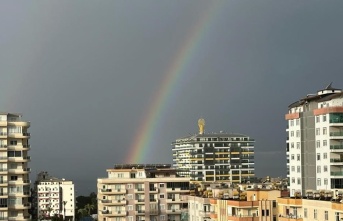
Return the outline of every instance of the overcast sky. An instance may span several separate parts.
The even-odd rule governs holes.
[[[161,85],[172,72],[171,68],[182,50],[186,50],[179,67],[178,80],[172,86],[152,130],[153,140],[143,163],[172,163],[171,143],[177,138],[197,133],[197,118],[205,117],[207,132],[225,131],[245,134],[256,139],[255,154],[256,172],[258,176],[286,176],[286,124],[284,117],[289,104],[332,83],[334,87],[343,88],[343,28],[343,1],[234,1],[184,0],[104,1],[1,1],[0,6],[0,111],[22,113],[25,120],[31,121],[31,180],[35,181],[38,171],[47,171],[53,176],[74,180],[79,195],[96,191],[96,178],[106,176],[106,170],[116,163],[125,163],[135,138],[141,132],[139,127],[146,119],[157,93],[161,93]]]

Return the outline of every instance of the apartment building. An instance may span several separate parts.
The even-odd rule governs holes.
[[[22,119],[22,115],[13,113],[0,113],[0,220],[19,220],[23,221],[31,219],[29,212],[30,206],[29,200],[30,192],[30,182],[29,177],[30,169],[28,166],[30,159],[28,152],[30,149],[29,139],[31,134],[27,132],[31,122],[23,121]]]
[[[278,205],[279,221],[312,221],[316,220],[321,221],[339,221],[343,220],[343,211],[342,196],[342,192],[328,191],[318,191],[308,190],[303,197],[299,193],[295,194],[295,197],[283,197],[277,199]]]
[[[186,219],[187,205],[187,201],[183,200],[183,196],[189,194],[189,178],[182,177],[178,177],[175,169],[171,168],[171,164],[116,164],[113,169],[107,169],[108,178],[100,178],[97,180],[98,200],[98,220],[105,221],[180,221]]]
[[[189,221],[267,221],[276,221],[278,218],[276,199],[281,196],[281,191],[279,190],[255,189],[243,191],[235,188],[229,188],[220,186],[218,187],[207,187],[205,191],[200,191],[198,195],[192,196],[188,196],[189,214]]]
[[[65,220],[73,221],[75,218],[75,190],[74,185],[72,181],[58,178],[50,176],[48,172],[44,171],[39,173],[35,182],[34,187],[32,194],[32,200],[33,206],[32,217],[35,219],[43,219],[52,217],[56,216],[61,217]]]
[[[288,113],[284,116],[288,123],[287,132],[288,134],[286,152],[287,150],[287,176],[289,179],[289,186],[291,197],[297,192],[303,194],[306,189],[320,190],[339,189],[343,189],[343,98],[342,90],[333,88],[331,84],[324,89],[318,91],[314,94],[310,94],[288,106]]]
[[[202,182],[229,181],[235,183],[247,182],[252,180],[255,174],[254,165],[254,144],[255,140],[245,135],[241,134],[220,132],[218,133],[205,133],[205,123],[204,119],[199,119],[198,123],[199,129],[199,133],[181,138],[172,143],[173,159],[173,167],[178,168],[178,175],[185,177],[190,177],[192,182]]]

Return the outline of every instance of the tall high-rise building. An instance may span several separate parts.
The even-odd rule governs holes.
[[[30,159],[28,152],[30,148],[29,140],[30,136],[27,129],[30,127],[30,123],[26,121],[23,121],[20,114],[8,113],[0,113],[0,220],[19,220],[23,221],[31,219],[29,212],[30,206],[29,200],[30,192],[30,182],[29,178],[30,168],[28,168],[28,163]]]
[[[254,139],[242,134],[220,132],[218,133],[205,133],[205,123],[204,119],[199,119],[198,123],[199,129],[199,133],[181,138],[172,143],[173,159],[173,167],[177,168],[179,176],[190,177],[191,181],[205,182],[226,181],[236,183],[251,181],[254,176]]]
[[[72,181],[58,178],[50,176],[46,171],[39,173],[35,182],[34,187],[32,194],[32,199],[33,206],[32,217],[39,220],[48,218],[56,216],[61,217],[65,220],[73,221],[75,217],[75,190],[74,185]]]
[[[303,98],[289,105],[288,112],[285,117],[288,123],[287,132],[288,134],[286,152],[287,150],[287,175],[289,179],[290,196],[294,196],[298,192],[304,194],[306,190],[310,189],[315,190],[343,189],[343,94],[341,89],[332,88],[331,84],[324,89],[318,91],[314,94],[308,94]]]
[[[121,164],[115,165],[113,169],[108,169],[108,178],[102,178],[97,180],[98,198],[98,220],[105,221],[141,221],[145,220],[156,221],[180,221],[185,220],[188,206],[187,200],[182,197],[189,194],[189,178],[177,177],[175,169],[171,168],[171,165],[157,164]]]

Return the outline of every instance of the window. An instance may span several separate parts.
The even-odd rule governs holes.
[[[291,148],[294,148],[294,143],[292,141],[291,145]]]
[[[128,211],[133,210],[133,205],[128,205],[128,210],[130,210]]]
[[[304,218],[307,218],[307,208],[304,208]]]
[[[323,140],[323,146],[327,146],[327,140]]]
[[[163,199],[164,198],[164,194],[160,194],[160,198]]]
[[[317,160],[320,160],[320,154],[318,152],[317,156]]]
[[[296,132],[296,137],[300,137],[300,131],[298,129]]]
[[[131,194],[126,195],[128,196],[128,199],[133,199],[133,195]]]
[[[165,205],[163,204],[161,204],[160,207],[161,210],[165,210]]]
[[[297,166],[297,173],[300,173],[300,166]]]
[[[17,141],[15,140],[11,140],[10,143],[10,145],[17,145]]]
[[[269,209],[267,209],[266,212],[266,216],[269,216]]]
[[[164,183],[160,183],[159,186],[160,188],[164,188]]]
[[[328,179],[326,177],[324,180],[324,185],[328,185]]]
[[[295,170],[295,166],[292,166],[291,169],[292,172],[296,171]]]
[[[316,123],[319,123],[320,121],[320,116],[316,116]]]
[[[297,184],[300,185],[301,183],[301,179],[299,178],[297,178]]]
[[[326,115],[323,115],[322,118],[323,118],[323,122],[326,122]]]
[[[299,125],[300,121],[299,119],[296,119],[296,125]]]
[[[294,160],[294,154],[291,155],[291,160]]]
[[[298,150],[299,148],[300,150],[300,142],[297,142],[297,146],[296,144]]]
[[[327,128],[325,126],[323,129],[323,135],[326,135],[327,133]]]
[[[292,183],[295,183],[295,179],[296,178],[292,177]]]
[[[291,137],[294,137],[294,131],[291,131]]]
[[[327,165],[324,165],[323,170],[323,172],[327,172],[328,170],[328,169]]]
[[[327,159],[327,153],[323,153],[323,159]]]
[[[294,126],[294,121],[292,120],[290,120],[290,126]]]
[[[320,135],[320,128],[316,128],[316,135]]]
[[[321,166],[317,166],[317,173],[321,173]]]
[[[297,154],[297,161],[300,161],[300,154]]]
[[[321,179],[319,177],[317,180],[317,186],[321,186]]]
[[[316,147],[319,148],[320,146],[320,141],[318,139],[316,142]]]
[[[317,209],[314,209],[314,219],[317,219]]]
[[[325,221],[329,220],[328,217],[328,211],[325,211],[324,214]]]
[[[127,189],[132,189],[133,187],[133,185],[132,184],[128,184],[127,187]]]

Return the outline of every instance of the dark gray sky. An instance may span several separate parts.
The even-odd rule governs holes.
[[[188,49],[189,55],[180,71],[179,80],[175,83],[152,132],[153,141],[144,163],[172,163],[170,143],[179,137],[197,132],[197,119],[203,116],[206,120],[206,132],[226,131],[246,134],[256,139],[256,175],[286,176],[285,150],[286,126],[284,118],[288,105],[306,94],[315,92],[332,82],[334,87],[343,88],[343,28],[343,1],[213,1],[203,0],[149,1],[99,1],[70,1],[38,1],[32,2],[0,1],[0,88],[0,111],[23,113],[25,119],[32,122],[31,133],[32,181],[38,172],[44,170],[56,176],[74,180],[79,194],[86,194],[96,190],[96,178],[106,176],[105,170],[115,163],[125,163],[136,136],[140,133],[139,126],[144,121],[164,79],[168,76],[170,67],[181,50]],[[193,35],[194,47],[184,48],[189,37]],[[197,33],[191,33],[199,25]]]

